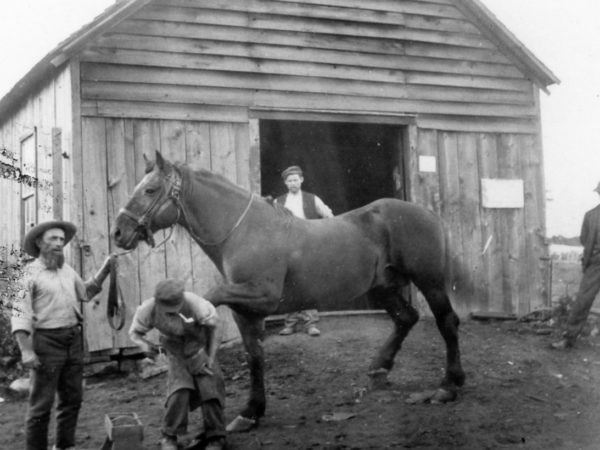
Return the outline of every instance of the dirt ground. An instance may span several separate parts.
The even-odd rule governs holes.
[[[321,318],[322,337],[312,338],[303,333],[281,338],[271,329],[265,344],[267,373],[268,410],[259,427],[250,432],[228,435],[229,448],[239,450],[266,449],[359,449],[399,448],[438,449],[600,449],[600,336],[583,339],[578,348],[566,353],[549,350],[548,345],[558,333],[542,335],[533,323],[464,320],[460,335],[464,367],[468,377],[457,401],[447,405],[409,404],[405,401],[411,393],[436,388],[441,378],[445,359],[444,346],[433,321],[425,317],[415,326],[397,358],[388,389],[371,391],[366,373],[372,355],[391,330],[391,321],[384,315]],[[78,432],[77,449],[100,449],[105,437],[104,414],[119,412],[137,412],[144,426],[144,444],[147,449],[157,449],[164,391],[165,375],[143,380],[131,372],[88,378]],[[226,416],[230,421],[242,407],[247,396],[248,378],[241,345],[221,351],[220,359],[226,376],[227,392]],[[8,400],[0,404],[0,449],[23,448],[23,420],[26,400]],[[191,417],[191,432],[199,432],[202,415],[195,411]]]

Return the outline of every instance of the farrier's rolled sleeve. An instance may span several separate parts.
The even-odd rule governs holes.
[[[152,312],[154,304],[154,299],[148,299],[143,302],[136,310],[129,330],[129,334],[130,338],[134,333],[141,335],[144,335],[150,331],[154,326],[152,323]]]
[[[200,325],[216,327],[218,320],[218,314],[214,305],[207,300],[191,292],[186,292],[185,294],[187,299],[192,306],[194,318]]]

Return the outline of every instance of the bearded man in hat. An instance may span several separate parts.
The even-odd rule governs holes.
[[[583,252],[582,263],[583,275],[580,284],[578,294],[568,317],[563,338],[559,341],[552,344],[552,347],[556,349],[564,349],[572,347],[580,334],[585,324],[591,308],[596,296],[600,291],[600,204],[585,214],[580,235],[580,241],[584,248]],[[594,190],[600,195],[600,182]]]
[[[225,442],[224,405],[225,393],[223,376],[216,359],[218,344],[218,318],[216,310],[212,303],[193,293],[185,291],[183,282],[176,279],[167,279],[156,284],[154,297],[146,300],[137,308],[129,333],[130,339],[150,356],[158,351],[158,346],[146,339],[145,335],[154,328],[160,332],[160,346],[165,352],[168,362],[167,399],[163,418],[161,450],[177,450],[177,435],[186,432],[189,411],[201,406],[204,420],[204,431],[202,440],[206,442],[206,449],[217,450],[224,448]]]
[[[73,237],[77,230],[74,224],[64,221],[51,221],[37,224],[26,234],[22,248],[35,259],[24,267],[24,277],[20,280],[21,288],[13,303],[11,323],[12,332],[21,351],[23,367],[31,369],[29,402],[25,429],[27,450],[47,449],[48,425],[55,395],[58,394],[55,443],[54,449],[73,449],[75,444],[75,432],[82,399],[83,361],[82,324],[83,318],[79,310],[81,302],[87,302],[101,291],[101,286],[110,270],[110,256],[95,276],[84,282],[71,266],[66,263],[63,248]]]
[[[301,187],[304,180],[302,169],[298,166],[291,166],[282,171],[282,178],[289,192],[277,198],[275,202],[289,210],[297,217],[305,219],[309,219],[332,218],[333,214],[330,208],[317,196],[313,194],[302,190]],[[279,335],[289,335],[295,333],[295,328],[299,321],[303,321],[306,332],[311,336],[315,337],[320,335],[320,331],[315,325],[318,320],[318,311],[315,309],[292,312],[286,316],[284,328],[280,331]]]

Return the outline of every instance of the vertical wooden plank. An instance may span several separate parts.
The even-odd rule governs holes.
[[[528,310],[528,290],[526,276],[526,262],[525,253],[523,208],[507,208],[502,211],[502,235],[504,239],[503,265],[505,302],[505,311],[509,311],[517,314]],[[522,179],[520,164],[521,153],[515,135],[509,134],[501,134],[499,142],[499,174],[501,178],[512,179]]]
[[[53,127],[52,130],[52,169],[53,215],[54,218],[59,220],[63,218],[63,168],[62,145],[62,133],[61,128]]]
[[[235,136],[233,130],[233,125],[230,123],[210,123],[211,143],[211,168],[213,172],[220,174],[224,176],[233,183],[237,183],[237,170],[235,144]]]
[[[73,190],[73,183],[72,176],[73,170],[72,166],[73,156],[73,132],[71,86],[71,67],[67,66],[59,76],[55,84],[56,112],[56,126],[61,128],[62,153],[61,160],[62,186],[62,218],[68,218],[72,217],[71,209],[72,205]]]
[[[522,171],[524,180],[525,200],[524,216],[525,240],[526,277],[529,282],[529,304],[524,313],[550,305],[545,301],[548,296],[546,278],[547,262],[547,247],[545,243],[545,213],[542,200],[545,194],[541,174],[543,168],[540,158],[541,152],[536,137],[532,135],[519,136],[520,147],[522,151]]]
[[[167,277],[180,279],[184,281],[187,289],[191,289],[193,284],[192,262],[191,247],[193,242],[188,232],[180,226],[176,226],[171,237],[165,244],[166,250],[166,263]],[[184,123],[179,121],[161,121],[160,125],[161,133],[161,152],[164,157],[173,162],[186,162],[186,136]]]
[[[469,276],[466,282],[465,288],[468,292],[467,297],[472,301],[468,306],[470,310],[486,309],[488,304],[486,284],[486,274],[482,254],[482,249],[485,243],[482,243],[481,224],[481,213],[479,189],[479,180],[476,135],[471,133],[460,133],[458,137],[459,161],[459,185],[461,201],[460,216],[464,262],[465,268]]]
[[[418,150],[418,140],[420,131],[416,125],[410,124],[404,128],[403,137],[403,150],[402,152],[404,172],[403,174],[405,182],[405,200],[412,202],[418,203],[416,188],[418,181],[417,177],[418,175],[418,158],[417,154]]]
[[[260,142],[259,119],[249,119],[248,125],[249,145],[249,168],[250,188],[251,192],[262,195],[261,188],[261,165]]]
[[[440,164],[441,155],[438,155],[438,132],[434,130],[419,130],[418,139],[418,152],[415,163],[417,174],[417,186],[416,188],[419,193],[419,203],[437,214],[441,214],[440,195],[440,175],[437,173],[441,171]],[[431,157],[435,158],[437,168],[437,172],[426,172],[420,171],[419,164],[419,156]]]
[[[54,80],[51,80],[39,93],[35,98],[34,103],[34,119],[33,123],[37,128],[37,133],[38,181],[38,189],[39,221],[51,220],[54,216],[53,211],[53,188],[52,184],[53,180],[52,170],[53,166],[52,139],[52,128],[54,124]]]
[[[236,153],[235,159],[236,163],[236,180],[237,184],[247,190],[251,190],[251,178],[250,155],[250,137],[247,123],[237,123],[232,125],[233,129],[234,148]]]
[[[71,164],[68,171],[65,170],[73,184],[65,191],[71,193],[70,204],[70,214],[65,217],[82,227],[86,226],[83,219],[83,177],[82,134],[81,99],[80,84],[80,62],[75,58],[70,64],[71,82],[70,89],[72,94],[71,109],[72,133]],[[80,251],[75,251],[70,260],[74,268],[82,274],[83,259]],[[80,249],[80,243],[76,235],[71,244],[71,249]]]
[[[132,137],[133,132],[130,120],[128,130],[130,139],[126,139],[126,132],[125,121],[121,119],[106,119],[107,163],[108,201],[107,221],[106,226],[109,231],[114,222],[119,210],[126,202],[135,185],[135,166]],[[122,330],[112,332],[113,338],[113,344],[115,348],[120,348],[134,345],[128,339],[128,330],[135,310],[139,304],[140,295],[139,290],[139,276],[137,268],[137,253],[133,252],[118,257],[118,279],[119,293],[125,307],[125,324]],[[117,251],[114,247],[111,251]]]
[[[166,260],[165,251],[165,245],[154,250],[142,242],[138,248],[138,263],[140,282],[140,293],[142,300],[152,297],[156,283],[166,277],[166,269],[165,264]],[[154,159],[154,154],[155,150],[160,149],[160,125],[158,121],[154,120],[140,120],[133,123],[133,136],[135,152],[134,158],[135,166],[135,173],[136,185],[144,176],[145,172],[144,153],[149,159]],[[155,238],[158,242],[164,238],[164,232],[158,232]]]
[[[500,223],[500,211],[488,208],[482,208],[481,222],[482,250],[482,255],[486,276],[485,284],[487,288],[487,311],[504,312],[504,293],[502,259],[503,250]],[[480,134],[477,141],[478,149],[478,161],[480,178],[498,178],[497,136],[493,134]]]
[[[82,138],[83,148],[82,159],[83,215],[82,242],[83,246],[82,267],[84,279],[93,276],[109,253],[109,241],[106,212],[108,207],[107,203],[106,130],[104,119],[90,118],[83,118],[82,123]],[[113,348],[113,338],[105,319],[107,288],[96,297],[97,302],[90,302],[84,305],[85,325],[88,350],[91,352]]]
[[[469,294],[470,276],[465,269],[465,257],[462,245],[462,228],[460,220],[460,207],[461,201],[460,197],[459,178],[458,142],[457,133],[443,132],[438,134],[441,213],[446,225],[449,249],[448,254],[450,261],[449,279],[455,298],[454,304],[461,313],[465,312],[471,301]]]

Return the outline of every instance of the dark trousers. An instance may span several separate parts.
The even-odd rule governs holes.
[[[179,389],[169,396],[166,404],[166,408],[163,420],[163,427],[162,431],[164,435],[174,437],[187,428],[188,420],[188,413],[190,405],[190,396],[192,391],[188,389]],[[204,434],[208,440],[220,437],[226,437],[223,409],[221,402],[217,399],[211,399],[206,401],[202,401],[200,405],[201,406],[204,422]]]
[[[596,262],[590,265],[584,270],[578,293],[567,322],[565,336],[569,340],[574,341],[582,330],[586,322],[590,310],[596,296],[600,290],[600,262]]]
[[[57,448],[67,448],[75,445],[75,432],[82,399],[83,358],[81,327],[72,327],[47,330],[35,330],[33,337],[33,347],[41,363],[41,368],[31,370],[31,387],[26,422],[26,450],[46,450],[48,443],[48,426],[55,395],[58,394],[56,421],[56,435],[55,444]]]

